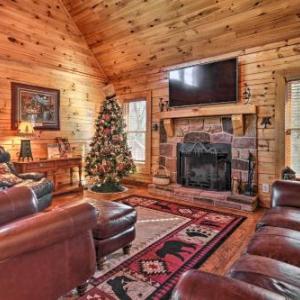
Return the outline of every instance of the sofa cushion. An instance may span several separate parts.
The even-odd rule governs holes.
[[[295,208],[287,207],[277,207],[271,209],[267,211],[260,221],[259,222],[258,221],[257,228],[259,228],[263,226],[272,226],[284,228],[287,228],[300,231],[300,210]]]
[[[256,255],[265,256],[278,260],[300,267],[300,232],[293,230],[284,228],[265,226],[259,229],[253,237],[250,242],[247,248],[247,253]]]
[[[18,178],[15,174],[12,173],[10,169],[7,165],[6,163],[0,163],[0,182],[2,186],[5,186],[10,187],[22,182],[22,179]]]
[[[32,189],[34,192],[37,198],[40,198],[45,195],[49,193],[52,193],[53,189],[53,185],[51,181],[46,178],[42,178],[42,179],[38,181],[32,180],[25,180],[15,186],[26,186]]]
[[[235,262],[229,272],[229,276],[231,277],[266,289],[282,295],[290,299],[300,299],[300,268],[283,262],[266,257],[247,254],[243,256]]]
[[[24,180],[29,180],[27,179],[31,180],[38,181],[45,177],[46,176],[42,173],[36,172],[29,172],[27,173],[19,173],[18,176],[19,177]]]
[[[240,300],[286,300],[286,297],[283,297],[268,290],[234,279],[204,272],[197,270],[189,270],[182,275],[174,290],[173,291],[172,300]]]

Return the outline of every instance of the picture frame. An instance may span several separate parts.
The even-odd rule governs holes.
[[[60,130],[60,90],[53,89],[42,87],[12,82],[11,84],[12,106],[12,113],[11,124],[12,130],[17,130],[19,122],[25,121],[33,123],[36,130]]]
[[[57,144],[48,144],[47,147],[48,159],[55,159],[60,158],[60,156],[59,145]]]
[[[71,146],[68,140],[68,138],[58,137],[56,137],[56,141],[58,145],[60,154],[60,156],[64,158],[68,158],[72,157]]]

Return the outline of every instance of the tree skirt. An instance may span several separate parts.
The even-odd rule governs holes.
[[[81,299],[96,300],[120,299],[124,300],[151,299],[168,299],[181,274],[187,270],[200,267],[205,261],[239,225],[245,218],[237,215],[227,214],[186,205],[182,205],[155,199],[137,196],[130,196],[119,201],[135,207],[138,214],[137,229],[137,235],[130,255],[123,255],[122,250],[116,252],[108,257],[104,270],[95,273],[87,292]]]
[[[100,194],[111,195],[120,194],[128,191],[128,188],[122,185],[121,186],[122,190],[120,191],[108,192],[94,191],[92,188],[92,186],[89,186],[88,189],[90,193],[94,193],[99,195]]]

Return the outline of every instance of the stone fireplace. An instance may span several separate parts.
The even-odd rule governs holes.
[[[188,143],[202,144],[207,146],[211,149],[215,145],[218,149],[223,147],[223,151],[231,153],[231,182],[230,186],[234,189],[234,181],[239,182],[241,186],[245,185],[248,180],[248,164],[249,152],[256,158],[257,157],[256,128],[256,115],[245,115],[245,130],[243,136],[234,136],[231,117],[210,117],[200,118],[202,117],[176,119],[174,123],[174,137],[168,137],[165,132],[163,126],[161,126],[160,139],[160,156],[159,163],[168,168],[171,173],[171,182],[178,182],[177,177],[177,144]],[[225,150],[225,145],[231,149],[229,150]],[[254,185],[257,179],[256,176],[254,176]],[[224,146],[219,146],[220,143]]]
[[[173,135],[168,135],[162,121],[160,128],[160,151],[159,164],[164,166],[171,172],[171,184],[166,187],[150,185],[148,190],[156,194],[176,197],[182,199],[188,199],[194,201],[203,201],[210,204],[252,211],[257,204],[257,197],[244,196],[248,181],[249,167],[249,156],[251,155],[255,162],[257,158],[257,119],[256,114],[243,114],[243,130],[242,134],[236,135],[233,126],[233,116],[218,116],[177,118],[173,120]],[[253,186],[257,185],[256,168],[253,179]]]

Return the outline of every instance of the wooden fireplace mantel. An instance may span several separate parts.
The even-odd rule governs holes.
[[[183,118],[197,117],[220,116],[224,116],[229,115],[232,117],[232,121],[234,133],[235,136],[242,136],[244,133],[244,115],[256,114],[256,106],[251,104],[225,104],[221,105],[206,106],[194,108],[179,108],[175,110],[166,111],[159,114],[159,118],[162,120],[168,137],[174,137],[174,119]]]

